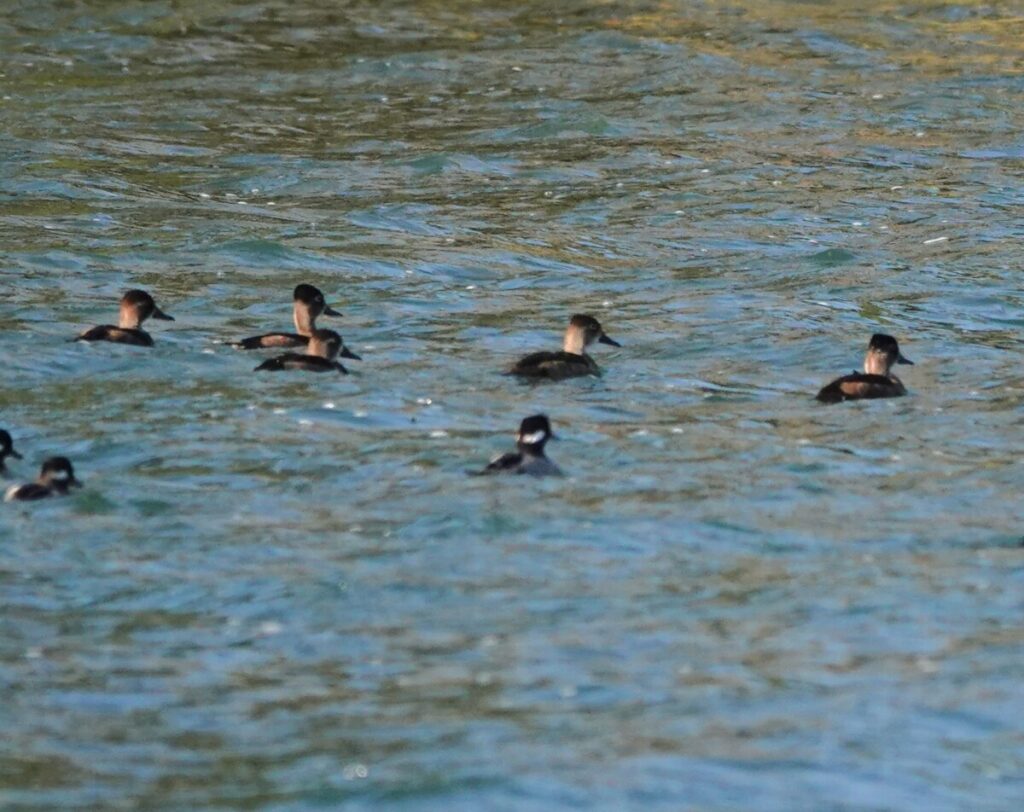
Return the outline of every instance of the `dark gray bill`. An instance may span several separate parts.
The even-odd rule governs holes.
[[[154,310],[152,314],[152,317],[159,320],[163,320],[174,321],[175,319],[171,316],[162,311],[159,307],[154,306]]]
[[[9,451],[10,456],[20,460],[23,459],[22,455],[18,452],[12,448],[10,448]]]
[[[343,314],[329,306],[330,305],[325,305],[323,313],[328,316],[341,317]]]
[[[607,336],[603,332],[599,339],[599,343],[607,344],[613,346],[617,347],[621,347],[622,345],[616,341]]]
[[[354,353],[346,347],[343,347],[340,353],[340,357],[356,360],[362,360],[360,356]]]
[[[905,357],[900,353],[897,358],[897,363],[902,364],[910,365],[914,365],[914,362],[910,360]]]

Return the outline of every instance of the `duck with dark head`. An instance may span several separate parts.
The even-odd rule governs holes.
[[[312,372],[337,372],[348,375],[348,370],[335,360],[338,356],[361,361],[361,357],[350,351],[344,344],[342,337],[335,331],[319,329],[314,331],[309,337],[306,354],[288,353],[269,359],[256,367],[254,371],[267,371],[300,370]]]
[[[601,370],[591,357],[586,353],[586,349],[596,342],[618,347],[622,346],[607,335],[599,322],[591,315],[577,314],[572,317],[564,335],[562,352],[536,352],[523,357],[509,370],[509,374],[527,378],[557,380],[588,375],[601,376]]]
[[[43,464],[39,475],[35,482],[18,485],[13,485],[5,492],[4,501],[32,501],[56,495],[66,495],[71,487],[81,487],[81,482],[75,478],[72,463],[65,457],[59,456],[47,459]]]
[[[339,317],[343,315],[327,304],[323,293],[317,288],[308,284],[300,284],[293,290],[293,320],[296,333],[270,333],[246,338],[236,342],[232,342],[231,346],[243,349],[306,347],[312,334],[316,331],[316,321],[319,316],[324,315]]]
[[[820,390],[815,399],[824,403],[836,403],[849,400],[900,397],[907,393],[902,381],[890,371],[894,364],[914,364],[910,360],[903,356],[894,337],[884,334],[875,334],[871,337],[864,363],[864,373],[856,372],[836,379]]]
[[[21,460],[23,456],[13,448],[13,441],[11,435],[5,430],[0,429],[0,473],[6,473],[5,461],[8,456]]]
[[[554,438],[548,417],[542,414],[537,414],[523,419],[516,435],[516,451],[503,454],[496,457],[482,470],[470,472],[479,475],[510,474],[541,476],[560,476],[563,472],[546,456],[545,449],[547,441]]]
[[[158,307],[150,294],[142,290],[134,289],[126,292],[120,302],[119,320],[117,326],[109,325],[101,325],[88,329],[73,340],[90,342],[103,341],[140,346],[152,347],[154,343],[152,337],[140,327],[149,317],[161,320],[174,321],[173,317],[165,313]]]

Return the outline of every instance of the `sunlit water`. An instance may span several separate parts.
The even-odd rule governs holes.
[[[318,809],[1010,810],[1024,797],[1020,431],[1024,126],[1020,20],[1011,5],[758,3],[426,3],[404,6],[300,2],[106,3],[11,3],[0,15],[0,326],[3,332],[2,422],[26,456],[11,476],[30,480],[43,456],[67,453],[87,486],[75,497],[0,511],[0,804],[3,808]],[[345,317],[328,321],[364,359],[347,378],[252,374],[263,355],[229,349],[220,342],[290,325],[290,290],[301,280],[321,286]],[[530,387],[498,374],[521,353],[557,346],[569,314],[593,312],[623,347],[594,350],[605,377]],[[894,333],[917,366],[902,368],[910,398],[823,408],[811,400],[818,386],[858,365],[873,331]],[[463,473],[509,447],[520,417],[544,409],[561,437],[550,453],[571,475],[562,481],[471,479]],[[112,320],[125,288],[146,287],[177,322],[153,322],[154,350],[66,342],[83,327]]]

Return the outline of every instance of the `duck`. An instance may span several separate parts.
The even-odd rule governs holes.
[[[13,448],[13,441],[11,436],[7,430],[0,429],[0,473],[7,473],[5,461],[8,456],[21,460],[23,456]]]
[[[522,420],[516,435],[516,451],[503,454],[496,457],[482,470],[471,472],[476,475],[510,474],[540,476],[561,476],[563,471],[544,454],[547,441],[554,438],[549,419],[545,414],[535,414]]]
[[[76,337],[73,341],[104,341],[139,346],[152,347],[154,343],[152,337],[141,328],[141,324],[150,317],[161,320],[174,321],[173,317],[165,313],[158,307],[150,294],[142,290],[134,289],[126,292],[121,299],[118,325],[101,325],[90,328]]]
[[[523,357],[506,374],[531,378],[557,380],[588,375],[601,376],[601,370],[591,357],[586,353],[586,348],[596,342],[618,347],[622,347],[619,343],[608,336],[597,319],[592,316],[584,314],[572,315],[564,336],[562,352],[536,352]]]
[[[341,335],[331,330],[319,329],[313,331],[309,337],[306,354],[288,353],[266,360],[253,370],[256,371],[303,370],[313,372],[338,372],[348,375],[348,370],[335,360],[338,356],[356,360],[362,360],[360,356],[352,352],[345,346]]]
[[[913,362],[902,355],[896,339],[890,335],[875,333],[870,340],[864,362],[864,372],[854,372],[836,379],[820,390],[815,398],[819,401],[828,404],[851,400],[898,397],[906,395],[907,392],[901,380],[891,372],[891,367],[895,364],[913,365]]]
[[[316,319],[321,315],[339,317],[343,314],[327,305],[323,292],[311,284],[299,284],[293,291],[293,317],[296,333],[270,333],[246,338],[236,342],[230,342],[230,346],[246,350],[266,348],[306,347],[310,337],[316,329]]]
[[[5,491],[4,501],[29,501],[41,499],[56,495],[66,495],[71,487],[81,487],[81,482],[75,478],[73,467],[68,458],[61,456],[46,459],[41,467],[40,474],[35,482],[17,485],[13,485]]]

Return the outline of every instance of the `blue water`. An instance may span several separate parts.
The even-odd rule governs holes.
[[[87,486],[71,498],[0,510],[0,805],[3,809],[518,810],[1011,810],[1024,794],[1021,495],[1021,135],[1020,21],[1011,6],[867,3],[542,3],[60,2],[49,0],[0,10],[0,324],[4,365],[0,418],[27,459],[9,465],[15,481],[29,480],[45,455],[67,454]],[[235,351],[222,342],[289,326],[291,288],[316,283],[345,317],[328,321],[363,358],[348,377],[252,374],[262,355]],[[531,387],[498,374],[522,353],[556,347],[572,312],[592,312],[624,347],[595,349],[604,377]],[[811,399],[822,383],[857,366],[874,331],[893,333],[916,366],[901,368],[910,398],[822,407]],[[552,416],[564,481],[473,479],[463,473],[511,446],[519,419],[540,409]],[[122,290],[145,287],[177,321],[152,323],[153,350],[66,342],[84,327],[113,320]]]

